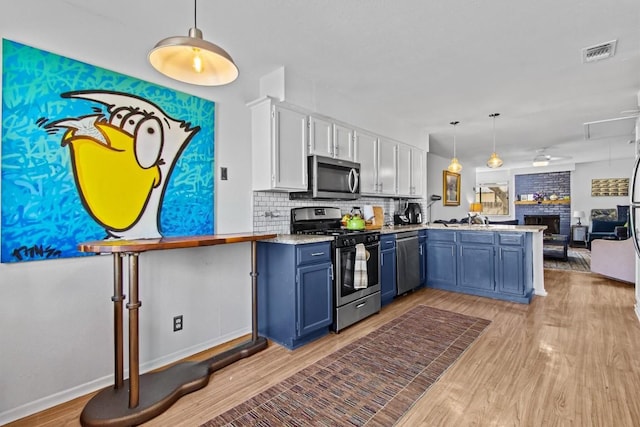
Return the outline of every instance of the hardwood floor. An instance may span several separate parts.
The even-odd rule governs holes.
[[[493,320],[486,331],[470,348],[414,406],[397,425],[402,426],[435,425],[458,426],[567,426],[640,426],[640,324],[634,312],[634,287],[590,274],[547,270],[544,275],[548,297],[535,297],[529,306],[429,289],[420,290],[397,300],[381,312],[338,334],[332,334],[292,352],[275,345],[252,357],[240,361],[213,374],[208,386],[182,398],[165,413],[145,424],[149,426],[197,426],[325,356],[351,341],[368,333],[418,303]],[[79,415],[89,395],[13,423],[8,426],[77,426]]]

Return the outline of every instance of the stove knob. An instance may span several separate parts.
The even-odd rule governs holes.
[[[355,238],[351,238],[350,240],[350,244],[352,245],[356,245],[356,240]]]

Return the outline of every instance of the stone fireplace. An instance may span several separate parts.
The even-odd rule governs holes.
[[[520,224],[526,224],[525,217],[547,217],[551,216],[560,218],[557,224],[543,224],[548,226],[547,233],[551,233],[552,227],[556,234],[569,235],[571,223],[571,207],[570,200],[563,199],[571,195],[570,180],[571,182],[571,175],[570,171],[543,173],[520,175],[515,175],[515,191],[516,195],[515,210],[515,216],[519,221]],[[532,201],[518,201],[521,195],[533,194],[534,193],[544,193],[548,196],[554,195],[558,196],[558,201],[546,200],[539,203]]]

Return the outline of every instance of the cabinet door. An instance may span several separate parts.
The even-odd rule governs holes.
[[[423,150],[417,149],[411,149],[411,195],[415,197],[423,197],[424,193],[424,189],[426,185],[425,178],[424,166],[425,162],[425,154]]]
[[[494,271],[495,267],[494,256],[494,246],[473,245],[467,244],[458,246],[460,250],[459,257],[458,286],[492,291],[495,290],[495,286]]]
[[[426,273],[427,275],[427,242],[426,237],[421,236],[419,239],[419,244],[420,266],[420,286],[425,286],[427,279]]]
[[[496,262],[497,285],[500,292],[518,295],[524,295],[524,251],[521,247],[498,247],[498,255]]]
[[[311,116],[309,118],[309,155],[317,155],[329,157],[334,157],[332,125],[329,121],[317,117]]]
[[[273,155],[274,163],[273,167],[272,184],[273,189],[307,190],[307,165],[306,152],[307,120],[305,115],[298,112],[278,107],[274,107],[273,122],[274,135],[273,142]]]
[[[394,248],[389,250],[382,250],[380,253],[380,269],[381,301],[383,305],[391,301],[395,297],[396,293],[396,253]]]
[[[353,139],[354,135],[354,131],[351,129],[337,124],[333,124],[333,131],[334,153],[335,157],[343,160],[354,161],[354,143]]]
[[[441,242],[433,242],[427,241],[427,285],[451,287],[455,287],[457,282],[457,262],[456,245],[451,243]]]
[[[397,188],[396,174],[397,160],[397,145],[395,142],[379,138],[378,145],[378,193],[386,195],[395,195]]]
[[[412,195],[411,186],[411,176],[412,174],[411,169],[412,165],[411,158],[411,149],[407,146],[399,144],[397,150],[398,161],[397,162],[397,184],[398,188],[397,195],[407,197]]]
[[[297,303],[296,324],[297,336],[301,337],[316,330],[332,324],[333,306],[331,268],[331,263],[322,263],[306,266],[298,267],[296,272],[297,286]]]
[[[375,135],[357,131],[355,133],[355,162],[360,163],[360,186],[362,195],[375,195],[378,189],[377,176],[377,147],[378,139]]]

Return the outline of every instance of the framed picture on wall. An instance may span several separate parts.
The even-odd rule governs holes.
[[[460,174],[448,171],[449,170],[443,170],[443,196],[444,194],[443,202],[444,206],[460,206]]]

